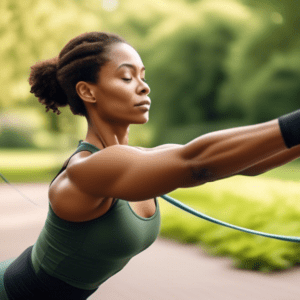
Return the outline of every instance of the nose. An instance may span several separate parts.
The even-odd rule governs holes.
[[[151,90],[149,86],[146,82],[142,81],[142,85],[138,88],[140,88],[140,93],[143,94],[148,95],[151,91]]]

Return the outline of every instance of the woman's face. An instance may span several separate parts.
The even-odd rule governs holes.
[[[149,113],[150,105],[138,106],[136,105],[143,101],[148,101],[150,104],[150,99],[147,95],[151,92],[148,84],[144,82],[145,78],[145,68],[139,55],[134,48],[124,43],[118,43],[112,45],[108,54],[110,61],[105,64],[101,69],[98,81],[95,87],[94,94],[96,101],[96,108],[99,115],[102,119],[110,123],[119,124],[142,124],[147,122],[149,118]]]

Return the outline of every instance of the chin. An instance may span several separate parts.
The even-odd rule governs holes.
[[[139,125],[145,124],[149,121],[147,120],[143,122],[133,122],[130,124],[141,124]]]
[[[144,124],[148,122],[149,120],[149,113],[144,114],[140,115],[136,118],[135,117],[134,123],[137,124]]]

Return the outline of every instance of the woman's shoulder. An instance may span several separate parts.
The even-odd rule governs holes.
[[[113,198],[97,197],[82,191],[68,178],[67,168],[71,166],[75,163],[80,165],[80,160],[93,154],[84,150],[72,156],[67,165],[64,171],[57,176],[50,186],[48,194],[52,209],[56,215],[65,220],[76,222],[81,222],[91,220],[100,216],[108,210],[112,202]]]

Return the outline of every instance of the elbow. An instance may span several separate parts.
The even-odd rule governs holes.
[[[222,172],[216,168],[214,172],[213,170],[215,169],[206,167],[202,166],[204,167],[193,167],[191,173],[191,179],[194,185],[198,185],[210,182],[212,182],[232,176],[237,175],[241,175],[251,177],[257,176],[263,173],[256,169],[249,170],[245,170],[238,173],[232,172]]]

